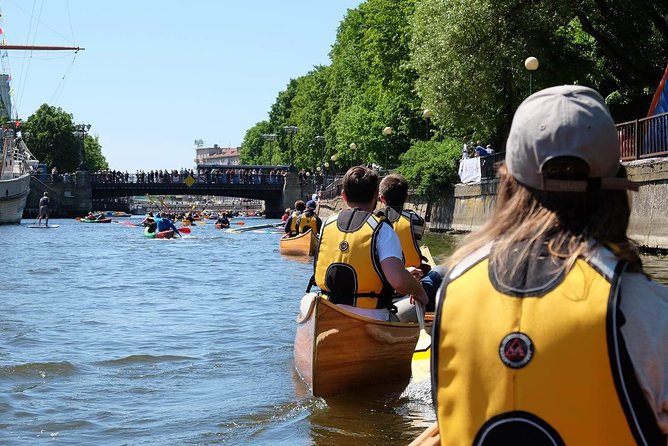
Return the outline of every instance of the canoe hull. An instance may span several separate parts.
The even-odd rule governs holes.
[[[289,255],[308,256],[312,256],[315,254],[318,244],[318,237],[310,230],[305,233],[292,237],[284,237],[279,240],[279,250],[281,254]]]
[[[303,308],[297,320],[298,325],[295,337],[294,355],[296,368],[302,378],[309,386],[314,396],[330,396],[357,389],[401,381],[409,382],[411,374],[411,360],[419,335],[419,326],[414,323],[399,323],[385,322],[360,316],[340,308],[319,296],[312,294],[308,309]]]

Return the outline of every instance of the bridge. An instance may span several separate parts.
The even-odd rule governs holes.
[[[53,208],[52,217],[69,217],[82,215],[94,208],[94,201],[124,197],[153,195],[194,196],[219,196],[263,200],[266,217],[277,218],[281,216],[285,208],[293,206],[295,200],[309,196],[316,190],[316,182],[306,182],[295,172],[270,170],[266,168],[248,172],[240,170],[215,174],[209,173],[197,175],[168,173],[162,175],[94,173],[80,171],[74,174],[33,176],[31,180],[31,190],[24,215],[27,219],[37,212],[36,205],[44,191],[49,191]]]

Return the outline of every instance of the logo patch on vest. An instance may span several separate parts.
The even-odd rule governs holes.
[[[499,355],[503,363],[507,366],[513,368],[521,368],[528,364],[532,358],[534,351],[534,346],[531,340],[526,334],[519,332],[514,332],[507,335],[502,341],[499,347]]]
[[[345,240],[341,242],[340,241],[339,247],[340,251],[344,252],[348,250],[349,248],[349,243]]]

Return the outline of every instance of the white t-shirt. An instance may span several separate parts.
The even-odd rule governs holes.
[[[390,257],[395,257],[400,260],[403,260],[403,253],[399,237],[389,224],[382,224],[377,236],[376,251],[380,262]]]

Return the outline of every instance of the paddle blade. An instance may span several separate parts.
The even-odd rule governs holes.
[[[189,234],[191,233],[191,229],[188,227],[180,227],[182,228],[178,228],[179,233],[185,234]]]

